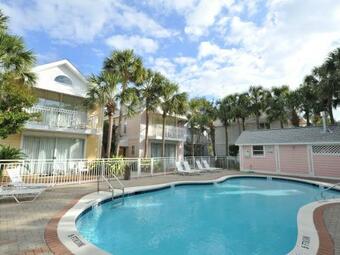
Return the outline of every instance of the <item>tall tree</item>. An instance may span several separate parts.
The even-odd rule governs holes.
[[[247,93],[243,93],[238,96],[238,100],[237,102],[239,109],[239,117],[241,118],[242,122],[242,130],[245,131],[245,119],[251,114],[250,107],[250,101],[249,94]]]
[[[324,106],[324,110],[328,112],[330,118],[331,124],[335,125],[335,121],[333,113],[333,108],[336,108],[340,101],[339,99],[340,97],[339,93],[340,89],[340,49],[336,49],[335,51],[331,52],[325,62],[320,66],[313,69],[312,73],[318,82],[318,96],[320,97],[322,105]]]
[[[113,116],[116,110],[117,106],[118,96],[117,92],[117,88],[119,80],[119,77],[113,73],[103,71],[98,75],[91,75],[88,80],[89,80],[90,84],[89,88],[87,92],[87,97],[85,101],[86,105],[92,108],[99,107],[104,107],[105,113],[108,117],[109,126],[108,128],[106,150],[106,157],[111,157],[112,134],[113,132]]]
[[[161,94],[162,87],[162,83],[165,78],[160,73],[151,71],[150,69],[146,70],[146,75],[144,80],[139,90],[140,95],[140,99],[145,110],[146,121],[145,125],[145,130],[144,153],[144,157],[147,157],[148,153],[148,144],[149,138],[148,140],[149,122],[149,113],[156,111],[157,107],[159,107],[161,102],[160,98]]]
[[[228,96],[224,98],[218,103],[218,110],[217,114],[224,127],[225,133],[225,148],[226,154],[228,157],[229,153],[229,145],[228,132],[228,128],[230,124],[230,122],[234,117],[231,109],[232,107],[233,100]]]
[[[210,134],[211,144],[212,148],[213,156],[216,156],[216,152],[215,143],[216,142],[215,137],[216,137],[215,132],[215,122],[217,118],[217,113],[218,115],[216,103],[213,101],[208,101],[207,105],[206,103],[205,114],[207,118],[207,124],[209,131],[208,133]]]
[[[134,85],[142,83],[145,75],[142,60],[140,57],[134,54],[133,50],[114,50],[110,57],[106,58],[104,62],[104,69],[108,72],[110,72],[118,76],[121,84],[120,101],[119,113],[118,126],[115,139],[116,145],[116,157],[119,153],[119,142],[121,137],[122,129],[122,119],[125,111],[129,108],[129,114],[134,114],[134,107],[137,101],[137,91],[134,86]]]
[[[307,126],[311,126],[311,118],[313,113],[318,112],[320,108],[321,107],[317,106],[321,104],[318,102],[317,89],[317,82],[316,78],[312,75],[307,75],[304,79],[303,84],[296,90],[298,98],[299,107],[302,112],[304,113],[304,117],[305,117]]]
[[[289,91],[289,92],[286,96],[287,105],[288,115],[290,122],[294,127],[299,127],[300,125],[300,118],[298,114],[299,109],[300,105],[299,99],[299,95],[298,91],[294,90],[296,91]]]
[[[215,134],[214,123],[213,123],[216,119],[216,109],[214,103],[209,101],[203,97],[198,97],[190,100],[189,105],[189,110],[187,114],[188,122],[190,127],[191,135],[191,155],[195,155],[195,145],[196,141],[194,136],[196,132],[198,136],[198,140],[200,140],[202,134],[206,133],[210,136],[212,145],[213,152],[215,155],[215,150],[214,146],[215,140]]]
[[[7,26],[8,18],[0,10],[0,138],[6,138],[9,134],[14,134],[21,130],[26,121],[36,116],[36,114],[28,113],[25,109],[32,107],[36,101],[35,97],[32,93],[32,87],[36,80],[35,74],[31,70],[36,61],[32,51],[26,49],[22,38],[8,33]]]
[[[161,97],[160,96],[161,101],[162,117],[162,150],[161,154],[163,158],[165,155],[165,133],[166,119],[169,115],[173,114],[184,115],[186,112],[188,105],[188,98],[187,93],[183,92],[179,92],[179,88],[178,85],[172,82],[165,78],[162,82]]]
[[[259,122],[261,114],[265,109],[266,104],[266,100],[268,93],[262,86],[251,86],[249,89],[249,94],[250,108],[253,115],[254,113],[256,120],[256,125],[257,129],[260,129],[260,122]]]
[[[280,122],[280,127],[284,129],[284,124],[286,124],[289,116],[288,113],[288,94],[290,93],[289,88],[288,86],[284,85],[285,86],[277,87],[273,87],[268,95],[266,104],[267,102],[267,107],[266,111],[267,119],[269,122],[278,121]]]

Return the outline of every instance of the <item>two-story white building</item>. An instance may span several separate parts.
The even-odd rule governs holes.
[[[145,135],[145,126],[146,128],[145,119],[146,115],[144,110],[142,110],[130,118],[124,116],[122,123],[122,136],[120,140],[120,154],[126,157],[144,157]],[[165,133],[165,157],[175,157],[179,159],[183,159],[184,153],[184,143],[186,139],[186,132],[187,128],[185,126],[186,118],[182,116],[169,116],[166,118]],[[148,153],[147,157],[161,157],[162,139],[162,119],[161,110],[153,113],[149,113],[148,148]],[[118,116],[115,116],[115,124],[118,125]]]
[[[103,109],[97,109],[93,110],[85,108],[84,101],[88,86],[86,78],[67,60],[59,61],[35,67],[33,71],[37,76],[37,81],[33,89],[33,93],[38,97],[38,101],[36,105],[27,110],[32,113],[38,113],[41,115],[36,120],[27,122],[22,132],[18,134],[11,135],[6,139],[0,140],[0,144],[4,144],[21,149],[28,159],[55,159],[59,160],[72,159],[93,159],[101,156],[102,131],[103,121]]]

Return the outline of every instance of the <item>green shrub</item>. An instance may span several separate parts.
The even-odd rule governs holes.
[[[19,159],[17,160],[23,159],[26,155],[23,153],[22,153],[20,149],[14,148],[9,146],[1,145],[0,146],[0,160],[12,160]]]
[[[0,157],[1,163],[6,163],[6,160],[10,160],[11,163],[14,160],[18,160],[23,159],[26,155],[23,153],[22,153],[20,149],[14,148],[9,146],[1,145],[0,146]],[[4,165],[0,165],[0,176],[2,176],[3,168],[4,170]]]
[[[236,145],[229,145],[229,155],[232,156],[237,156],[239,151],[239,147]]]

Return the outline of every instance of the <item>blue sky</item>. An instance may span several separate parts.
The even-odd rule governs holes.
[[[311,0],[243,0],[101,0],[0,0],[0,7],[10,18],[10,28],[12,32],[23,36],[26,43],[36,54],[40,64],[66,58],[76,65],[80,71],[86,75],[99,72],[104,58],[114,49],[133,48],[144,60],[146,66],[162,72],[180,85],[182,90],[189,92],[190,96],[221,97],[231,93],[245,91],[251,85],[260,84],[268,88],[285,84],[293,88],[297,87],[314,66],[322,63],[328,52],[340,46],[340,0]]]

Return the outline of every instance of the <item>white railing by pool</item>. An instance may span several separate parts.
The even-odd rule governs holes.
[[[98,176],[103,175],[107,177],[114,176],[123,179],[127,171],[132,178],[136,178],[150,176],[171,174],[175,172],[176,168],[175,164],[177,160],[176,158],[114,158],[110,159],[102,159],[88,160],[80,159],[58,160],[0,160],[0,181],[3,185],[10,182],[6,169],[11,169],[15,168],[19,169],[23,180],[26,183],[57,184],[64,184],[94,182],[97,181]],[[227,169],[239,169],[238,157],[203,157],[198,156],[194,157],[188,157],[184,159],[188,161],[192,168],[196,167],[195,163],[197,159],[200,161],[207,160],[211,167],[217,167]]]
[[[166,139],[185,140],[186,138],[186,128],[167,125],[165,127],[165,137]],[[162,125],[160,124],[151,124],[149,128],[149,136],[161,139],[162,135]]]
[[[87,112],[83,111],[70,110],[66,109],[36,105],[26,110],[30,113],[37,113],[40,115],[36,119],[28,121],[28,124],[43,125],[52,128],[62,128],[78,130],[89,129],[96,129],[97,117],[88,117]]]

